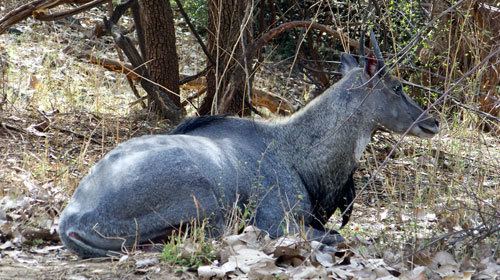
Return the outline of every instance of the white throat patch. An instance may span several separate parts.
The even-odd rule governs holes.
[[[370,141],[370,136],[362,136],[362,137],[356,140],[355,149],[354,154],[355,152],[355,157],[356,161],[359,161],[362,156],[364,151],[366,148],[366,147]]]

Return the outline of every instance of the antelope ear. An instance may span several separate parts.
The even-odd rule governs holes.
[[[359,67],[359,66],[356,60],[352,55],[345,53],[341,53],[340,60],[341,63],[340,68],[342,75],[345,75],[354,68]]]
[[[377,73],[378,69],[379,71],[378,66],[377,60],[372,54],[368,56],[366,60],[365,69],[366,74],[367,74],[371,77]]]

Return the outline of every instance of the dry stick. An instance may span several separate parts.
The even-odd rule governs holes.
[[[123,15],[126,11],[128,9],[138,0],[128,0],[117,5],[113,11],[112,15],[111,15],[109,20],[115,24],[117,24],[119,20]]]
[[[134,67],[130,64],[122,62],[124,58],[120,57],[121,61],[111,60],[113,59],[101,58],[97,57],[89,53],[84,53],[77,55],[77,58],[84,59],[88,60],[90,63],[101,66],[106,69],[110,71],[125,74],[129,78],[133,80],[137,81],[141,79],[141,77],[135,73],[133,69]],[[206,68],[199,73],[189,76],[184,75],[179,82],[179,86],[190,82],[200,77],[205,75],[209,68]]]
[[[253,75],[248,72],[250,67],[246,55],[243,55],[242,60],[243,68],[245,75],[246,88],[247,98],[243,97],[242,112],[244,112],[246,104],[250,109],[250,110],[260,115],[258,111],[252,106],[252,89]],[[246,27],[246,23],[245,25],[240,26],[240,32],[242,35],[239,40],[242,48],[242,53],[245,54],[246,52],[246,46],[245,39],[246,35],[245,31]],[[253,0],[251,5],[247,5],[244,18],[248,16],[248,20],[243,20],[249,23],[252,18],[254,4]]]
[[[190,82],[197,79],[198,78],[207,75],[205,74],[209,71],[210,67],[206,67],[205,69],[200,72],[196,74],[191,76],[187,76],[183,78],[179,81],[179,85],[182,85]]]
[[[74,9],[62,12],[55,13],[50,15],[46,15],[44,11],[49,9],[63,4],[67,4],[73,2],[68,0],[54,0],[50,1],[44,0],[37,0],[26,4],[22,5],[6,14],[3,18],[0,19],[0,34],[4,33],[9,27],[27,18],[32,15],[39,20],[46,21],[55,20],[72,15],[79,13],[83,11],[99,5],[108,0],[95,0],[91,2],[82,5]]]
[[[292,64],[288,73],[287,80],[287,85],[290,78],[291,80],[292,71],[295,66],[301,50],[302,46],[306,39],[306,35],[307,37],[311,28],[310,24],[305,30],[301,32],[300,39],[297,43],[293,59]],[[319,4],[313,17],[312,16],[312,21],[316,21],[320,12],[322,4],[323,3],[319,3]],[[340,41],[343,42],[342,37],[341,35],[340,37]]]
[[[106,0],[94,0],[94,1],[84,4],[74,9],[69,10],[55,13],[51,14],[44,14],[46,13],[42,10],[33,12],[34,18],[35,18],[42,21],[51,21],[56,20],[77,14],[90,9],[94,7],[98,6],[104,2],[108,1]]]
[[[190,19],[188,15],[185,11],[183,7],[181,2],[179,0],[175,0],[180,12],[187,24],[189,28],[195,37],[200,46],[205,54],[208,60],[210,61],[211,65],[216,65],[215,61],[208,50],[203,40],[199,34],[196,30]]]
[[[98,65],[110,71],[124,74],[134,80],[138,80],[141,78],[132,70],[133,66],[130,64],[110,59],[96,57],[96,56],[86,52],[87,53],[82,53],[75,56],[80,59],[84,59],[93,64]]]
[[[47,0],[38,0],[23,5],[13,10],[8,13],[2,18],[0,20],[0,34],[4,33],[9,27],[25,19],[31,15],[32,13],[40,4],[45,2]]]

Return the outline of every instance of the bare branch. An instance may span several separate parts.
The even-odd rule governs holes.
[[[36,19],[48,21],[49,20],[55,20],[79,13],[83,11],[99,5],[107,0],[96,0],[92,1],[88,0],[36,0],[29,3],[22,5],[6,14],[3,18],[0,19],[0,34],[4,33],[9,27],[33,15]],[[72,10],[47,15],[45,11],[51,8],[64,4],[68,4],[73,3],[84,4]]]
[[[77,58],[88,60],[90,63],[101,66],[108,70],[119,73],[123,73],[132,79],[136,81],[141,78],[134,72],[132,65],[118,61],[105,58],[100,58],[93,55],[89,53],[83,53],[76,56],[79,57]]]
[[[108,0],[95,0],[93,1],[82,5],[70,10],[59,12],[51,14],[47,14],[45,9],[38,9],[33,12],[33,16],[37,19],[43,21],[51,21],[56,20],[77,14],[90,9],[97,6]]]
[[[33,11],[39,6],[47,0],[37,0],[32,2],[22,5],[6,14],[3,18],[0,19],[0,34],[4,33],[9,27],[27,18],[32,15]]]
[[[336,38],[344,40],[348,42],[350,46],[357,49],[359,46],[359,42],[349,38],[348,36],[343,33],[339,31],[334,30],[328,26],[314,22],[308,21],[293,21],[291,22],[284,23],[270,30],[252,43],[252,45],[248,47],[246,53],[247,59],[252,59],[258,50],[260,50],[264,45],[268,43],[273,39],[281,34],[286,31],[294,28],[298,28],[315,29],[328,34]],[[366,49],[367,53],[369,50],[367,47]]]

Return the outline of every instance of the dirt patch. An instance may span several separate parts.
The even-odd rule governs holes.
[[[79,260],[72,254],[63,249],[58,249],[44,254],[40,254],[22,251],[8,253],[12,257],[5,257],[1,259],[0,274],[0,279],[69,279],[74,280],[97,279],[196,279],[195,274],[183,271],[179,268],[175,268],[165,263],[158,262],[159,254],[151,253],[140,253],[134,254],[122,259],[105,259]]]

